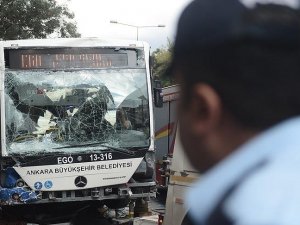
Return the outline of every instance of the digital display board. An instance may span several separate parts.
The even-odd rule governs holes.
[[[115,52],[108,49],[86,49],[75,48],[71,49],[44,49],[28,50],[24,49],[18,50],[13,50],[9,51],[9,68],[16,69],[22,69],[26,70],[33,69],[52,69],[56,70],[63,69],[71,69],[82,68],[89,69],[96,68],[124,67],[128,66],[128,55],[124,52]]]

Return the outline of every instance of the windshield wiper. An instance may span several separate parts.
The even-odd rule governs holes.
[[[108,145],[103,144],[99,144],[101,145],[99,146],[106,147],[115,151],[116,151],[130,155],[134,155],[135,153],[134,151],[124,148],[116,147]]]
[[[101,142],[96,142],[81,144],[71,145],[59,147],[53,148],[54,149],[60,149],[71,148],[84,147],[89,146],[100,145],[105,143],[107,143],[103,141]]]
[[[92,143],[81,144],[65,146],[61,147],[53,148],[54,149],[59,149],[72,148],[85,147],[89,147],[98,146],[105,147],[112,150],[123,153],[130,155],[134,155],[135,153],[135,152],[125,148],[117,147],[105,144],[103,144],[108,142],[94,142]]]

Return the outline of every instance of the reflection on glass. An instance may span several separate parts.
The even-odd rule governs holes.
[[[138,147],[149,145],[149,111],[145,69],[126,69],[116,70],[108,70],[58,71],[19,71],[7,70],[5,77],[5,88],[6,126],[7,152],[11,154],[35,154],[60,151],[77,152],[102,149],[98,146],[85,148],[84,143],[102,142],[117,147]],[[71,145],[78,146],[73,148],[60,148]],[[78,148],[79,143],[82,147]]]

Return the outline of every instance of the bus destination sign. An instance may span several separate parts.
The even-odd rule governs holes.
[[[26,70],[33,69],[74,69],[82,68],[87,69],[91,69],[117,67],[124,67],[128,66],[128,57],[126,53],[105,52],[98,50],[91,51],[91,50],[77,52],[71,51],[66,51],[63,49],[57,49],[56,51],[52,51],[46,52],[44,48],[43,50],[18,50],[10,51],[9,56],[10,65],[9,67],[13,69],[22,69]]]

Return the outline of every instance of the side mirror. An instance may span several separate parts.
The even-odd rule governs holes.
[[[154,98],[154,105],[159,108],[162,108],[163,107],[163,103],[162,88],[162,84],[160,80],[154,80],[154,86],[153,90]]]

